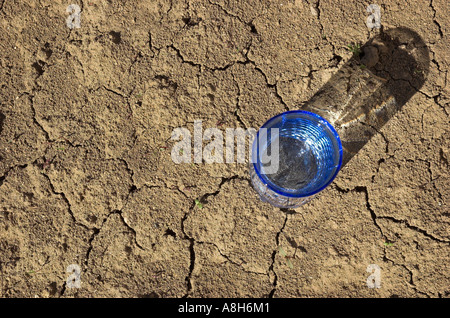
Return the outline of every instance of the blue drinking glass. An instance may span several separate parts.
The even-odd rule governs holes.
[[[282,113],[270,119],[260,128],[253,142],[250,169],[250,174],[253,186],[262,200],[281,208],[296,208],[307,202],[331,183],[341,168],[343,154],[341,142],[338,134],[332,125],[319,115],[306,111],[296,110]]]

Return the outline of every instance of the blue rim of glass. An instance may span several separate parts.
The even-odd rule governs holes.
[[[343,155],[343,150],[341,141],[339,136],[337,132],[333,126],[326,120],[322,117],[314,113],[308,111],[302,110],[293,110],[284,112],[271,118],[262,125],[260,129],[265,128],[273,121],[279,117],[289,114],[295,113],[309,115],[316,118],[324,123],[328,129],[329,128],[337,142],[339,147],[339,163],[332,177],[323,186],[318,189],[308,193],[300,195],[296,195],[291,193],[280,191],[272,187],[271,184],[266,182],[262,177],[257,167],[257,162],[253,162],[253,166],[255,171],[259,178],[269,189],[278,194],[288,197],[297,198],[308,197],[313,195],[321,191],[331,184],[339,172],[342,165]],[[260,130],[257,131],[254,142],[257,142],[259,135]]]

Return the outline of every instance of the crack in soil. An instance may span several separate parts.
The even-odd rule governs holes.
[[[433,13],[433,23],[438,27],[438,31],[440,35],[440,38],[443,38],[443,32],[441,26],[437,20],[436,18],[436,14],[437,12],[433,5],[433,0],[430,0],[430,8],[432,9]]]
[[[366,186],[358,186],[353,189],[345,190],[336,185],[336,189],[340,192],[345,193],[351,192],[349,191],[361,192],[365,194],[366,206],[371,215],[371,217],[375,225],[378,229],[380,231],[381,235],[385,241],[389,241],[388,240],[381,227],[376,220],[379,219],[386,219],[399,224],[404,224],[407,228],[417,232],[435,241],[442,243],[450,243],[450,242],[435,237],[426,232],[426,231],[415,226],[410,225],[406,220],[398,220],[393,217],[389,216],[377,216],[370,204],[368,190]],[[417,289],[413,279],[413,273],[406,265],[402,264],[398,264],[393,261],[387,257],[387,250],[384,246],[383,255],[383,260],[391,262],[393,265],[402,267],[409,273],[410,277],[409,283],[413,289],[417,292],[429,297],[431,296]]]
[[[199,199],[200,203],[202,203],[204,204],[208,203],[207,198],[211,196],[214,197],[219,194],[219,193],[221,189],[224,184],[233,180],[238,179],[244,181],[244,180],[250,182],[249,178],[242,177],[238,175],[235,175],[231,177],[222,177],[222,180],[218,187],[218,190],[214,192],[210,193],[206,193],[202,195]]]
[[[93,247],[92,242],[95,238],[101,231],[104,225],[111,216],[112,215],[119,215],[122,222],[131,232],[132,233],[135,240],[135,243],[138,248],[142,250],[146,250],[137,242],[136,235],[137,235],[135,230],[126,222],[122,214],[122,210],[115,210],[111,212],[102,220],[102,224],[98,228],[96,227],[92,228],[93,232],[91,236],[88,241],[89,246],[87,251],[86,254],[84,264],[87,268],[89,259],[90,253]]]
[[[352,191],[356,192],[360,192],[365,194],[366,206],[371,215],[373,221],[375,225],[379,230],[383,238],[387,241],[387,237],[384,234],[381,227],[379,225],[376,220],[379,219],[386,219],[399,224],[404,224],[407,228],[419,233],[420,233],[426,237],[431,239],[437,242],[450,244],[450,241],[444,240],[446,239],[439,238],[429,233],[425,230],[416,226],[412,225],[406,220],[400,220],[395,218],[391,216],[377,216],[374,210],[371,206],[369,200],[369,196],[367,186],[357,186],[352,189],[343,189],[336,185],[334,186],[339,192],[344,193],[352,192]]]
[[[185,63],[199,68],[198,72],[201,73],[202,69],[208,70],[212,72],[219,71],[225,71],[234,65],[238,63],[246,64],[248,62],[246,61],[238,61],[240,60],[230,62],[230,63],[223,65],[225,66],[213,67],[214,68],[209,67],[204,64],[199,63],[186,59],[182,54],[180,49],[178,48],[172,43],[171,45],[165,46],[174,50],[179,58],[181,59],[182,63]],[[249,46],[245,48],[248,51],[251,45],[251,43]]]
[[[252,44],[252,37],[247,47],[245,48],[246,52],[244,56],[246,60],[244,61],[234,61],[229,63],[224,66],[220,67],[211,68],[203,64],[197,63],[193,61],[188,60],[182,55],[181,50],[176,47],[173,43],[166,47],[171,48],[176,52],[178,57],[182,60],[182,63],[186,63],[199,68],[199,72],[201,72],[202,68],[209,70],[213,72],[218,71],[224,71],[236,64],[240,64],[244,65],[248,64],[252,64],[255,70],[259,71],[263,76],[265,80],[266,85],[274,90],[275,95],[284,107],[286,111],[290,110],[283,98],[279,93],[277,83],[271,85],[264,71],[257,66],[255,61],[251,60],[248,55]],[[240,124],[242,124],[246,129],[247,125],[243,121],[238,112],[240,108],[239,100],[240,94],[240,89],[239,84],[232,74],[234,81],[238,87],[238,96],[237,109],[234,114]],[[311,70],[309,76],[317,70]]]
[[[410,277],[408,283],[413,290],[417,293],[420,293],[430,298],[430,295],[417,289],[417,288],[414,282],[414,278],[413,273],[406,265],[402,264],[398,264],[386,256],[386,249],[384,252],[383,260],[391,262],[394,266],[399,266],[405,269],[408,273]]]
[[[72,210],[72,207],[70,202],[64,192],[57,192],[50,178],[47,174],[42,171],[41,170],[41,175],[45,177],[48,182],[49,185],[52,192],[56,195],[61,196],[67,205],[69,214],[71,215],[71,218],[74,223],[75,224],[81,226],[86,229],[89,230],[93,230],[84,224],[79,222],[76,218]]]
[[[206,242],[197,241],[192,237],[187,234],[185,228],[185,222],[190,214],[190,213],[195,207],[198,204],[194,201],[188,211],[186,212],[181,221],[181,231],[184,235],[184,239],[188,240],[190,242],[189,249],[190,255],[190,259],[189,272],[185,279],[187,283],[187,289],[186,294],[181,298],[187,298],[191,294],[193,290],[193,286],[191,278],[195,265],[196,260],[194,246],[196,242],[200,244]],[[200,197],[199,202],[206,204],[207,202],[207,198],[211,196],[213,197],[218,195],[223,185],[228,182],[235,179],[244,180],[248,181],[250,183],[250,179],[244,178],[237,175],[230,177],[229,178],[222,177],[222,180],[218,187],[218,190],[214,192],[204,194]],[[228,259],[225,255],[220,252],[219,249],[219,253]]]
[[[281,95],[279,94],[277,84],[279,83],[270,84],[268,79],[264,71],[257,66],[255,61],[251,60],[250,60],[247,55],[248,63],[249,63],[253,65],[255,70],[259,71],[263,76],[265,80],[267,87],[272,88],[274,89],[275,95],[280,102],[284,107],[286,111],[289,111],[290,110],[286,103],[283,99]]]
[[[193,209],[195,206],[195,202],[193,202],[191,206],[187,212],[185,214],[182,220],[181,221],[181,230],[184,236],[184,239],[186,239],[190,242],[189,249],[190,257],[189,272],[185,279],[185,280],[187,284],[187,288],[186,293],[182,298],[187,298],[191,293],[193,289],[191,278],[195,265],[195,251],[194,249],[195,239],[189,236],[186,232],[184,223],[189,215],[189,214]]]
[[[366,186],[358,186],[354,188],[354,191],[358,192],[362,192],[365,194],[366,206],[366,207],[370,214],[374,224],[379,230],[382,237],[386,240],[386,237],[382,229],[376,220],[377,220],[377,216],[370,204],[368,190]]]
[[[239,123],[246,129],[248,129],[247,125],[246,125],[242,119],[239,114],[240,112],[240,106],[241,90],[239,84],[236,80],[233,73],[231,73],[233,80],[237,88],[236,108],[236,109],[233,113]]]
[[[213,2],[211,1],[213,0],[208,0],[208,1],[211,5],[219,7],[224,13],[231,17],[238,19],[241,23],[246,24],[248,24],[244,21],[243,21],[241,17],[237,15],[233,14],[229,12],[221,5],[217,3]]]
[[[276,255],[278,253],[280,244],[280,236],[284,229],[287,223],[289,213],[286,213],[284,222],[278,233],[277,233],[275,237],[276,245],[276,249],[272,252],[272,256],[271,258],[272,262],[269,268],[269,272],[272,272],[274,276],[273,287],[268,296],[268,298],[273,298],[277,288],[278,278],[278,276],[274,269],[274,267]]]
[[[7,170],[4,174],[5,175],[0,176],[0,188],[3,185],[4,181],[10,172],[11,170],[18,169],[24,169],[30,164],[35,164],[35,162],[39,159],[37,159],[32,162],[33,163],[28,163],[20,165],[16,165],[9,168]]]
[[[128,202],[129,196],[138,189],[133,184],[130,188],[127,197],[123,206],[121,210],[114,210],[107,215],[102,221],[100,227],[93,227],[91,228],[82,223],[77,220],[72,210],[71,204],[64,192],[57,192],[49,176],[46,173],[42,172],[41,173],[47,180],[51,190],[54,194],[60,196],[64,200],[67,205],[69,214],[70,214],[73,222],[77,225],[81,226],[86,229],[93,232],[92,233],[88,240],[88,247],[85,256],[84,266],[87,270],[90,254],[93,247],[92,243],[95,238],[101,231],[104,225],[111,215],[119,215],[122,222],[130,231],[134,237],[134,241],[137,247],[142,250],[146,250],[137,242],[137,234],[135,229],[128,224],[122,214],[122,211]],[[124,162],[130,175],[130,179],[132,180],[133,170],[129,168],[128,163],[123,159],[117,158],[119,159],[108,159],[111,160],[118,160]],[[64,285],[60,294],[61,297],[66,289]]]
[[[33,121],[43,132],[45,136],[47,142],[51,142],[50,136],[49,134],[38,120],[37,121],[36,114],[36,110],[34,106],[34,95],[27,92],[25,92],[20,96],[27,95],[28,97],[30,102],[32,113],[32,117]],[[32,91],[34,93],[34,87]]]

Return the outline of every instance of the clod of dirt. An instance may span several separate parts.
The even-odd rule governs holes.
[[[45,56],[47,60],[50,58],[53,53],[53,52],[50,48],[50,47],[49,43],[46,43],[42,49],[41,47],[41,51],[45,53]]]
[[[363,49],[364,55],[361,59],[361,63],[370,68],[376,65],[379,61],[378,49],[376,47],[372,46],[368,46]]]
[[[43,67],[47,64],[46,63],[40,60],[32,64],[32,66],[36,71],[38,75],[37,77],[41,76],[44,72],[44,71]]]
[[[113,31],[109,32],[109,34],[111,37],[112,42],[116,44],[120,44],[121,42],[121,33],[119,32],[118,32]]]
[[[183,18],[182,20],[186,25],[190,27],[198,25],[202,20],[203,19],[199,18],[185,17],[187,18]]]

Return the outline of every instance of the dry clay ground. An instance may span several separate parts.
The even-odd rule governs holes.
[[[431,63],[427,82],[343,169],[335,181],[322,195],[296,210],[280,210],[260,201],[250,185],[247,164],[175,164],[171,159],[171,133],[176,126],[192,130],[194,119],[203,119],[203,127],[259,127],[271,116],[301,107],[352,55],[345,47],[352,42],[365,43],[371,35],[366,25],[368,2],[323,0],[265,1],[210,0],[200,1],[150,1],[74,0],[81,8],[81,29],[68,29],[66,8],[72,1],[52,0],[30,1],[0,0],[0,231],[1,297],[337,297],[448,297],[450,292],[449,265],[449,106],[450,96],[448,4],[446,0],[376,1],[381,8],[381,22],[385,28],[406,27],[418,32],[429,48]],[[381,288],[367,288],[368,265],[379,265]],[[67,282],[69,264],[80,266],[80,289]]]

